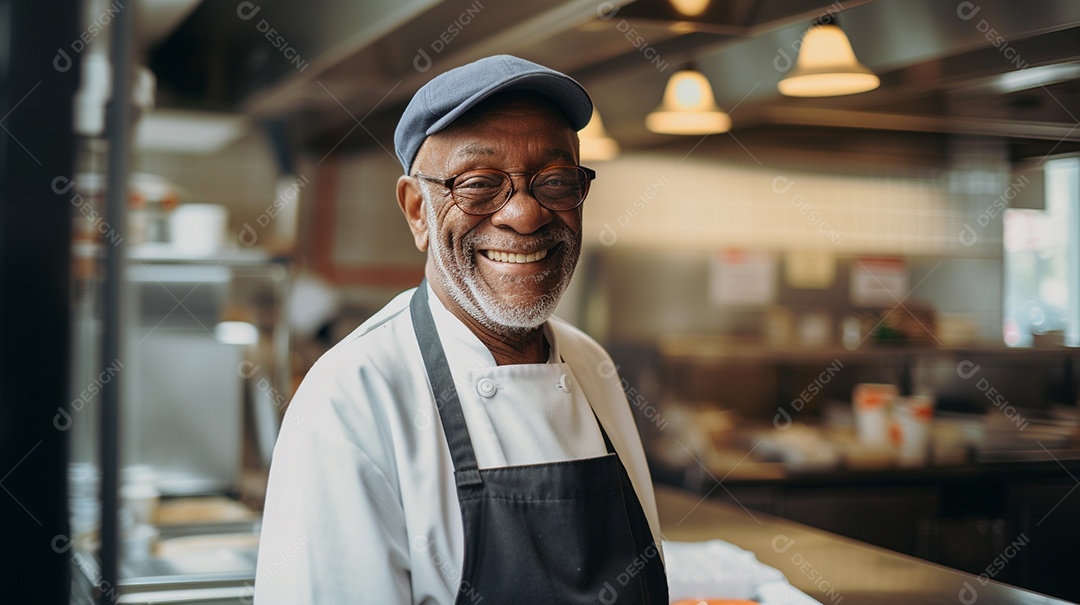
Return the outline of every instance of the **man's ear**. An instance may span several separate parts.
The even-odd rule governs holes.
[[[415,178],[404,175],[398,178],[396,192],[399,205],[413,234],[416,247],[422,252],[427,251],[428,243],[429,227],[427,223],[427,214],[423,206],[424,198],[419,188],[419,184]]]

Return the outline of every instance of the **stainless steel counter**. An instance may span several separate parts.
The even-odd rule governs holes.
[[[867,605],[1062,605],[1068,602],[1020,589],[873,546],[735,505],[713,501],[685,491],[657,486],[657,500],[662,530],[667,539],[678,541],[724,540],[756,554],[759,560],[782,571],[793,585],[824,604]],[[1016,551],[1007,549],[1000,555],[1004,565],[1008,565],[1008,553]]]

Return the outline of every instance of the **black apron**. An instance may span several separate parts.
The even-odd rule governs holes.
[[[668,605],[668,589],[666,575],[650,527],[629,478],[605,431],[598,421],[609,454],[600,457],[569,461],[479,470],[451,373],[428,304],[426,281],[418,287],[411,301],[412,321],[454,465],[456,486],[464,528],[464,566],[456,603],[573,605],[602,603]]]

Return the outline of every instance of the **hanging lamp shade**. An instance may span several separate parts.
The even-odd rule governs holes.
[[[689,17],[698,17],[705,13],[709,6],[711,0],[669,0],[670,4],[680,14]]]
[[[674,74],[667,83],[661,105],[647,116],[645,122],[647,128],[655,133],[689,135],[726,133],[731,127],[731,118],[716,105],[711,87],[706,77],[698,71],[691,69],[685,69]]]
[[[879,86],[880,80],[872,71],[858,61],[847,36],[839,26],[834,24],[813,24],[804,35],[796,64],[784,79],[778,83],[778,91],[786,96],[803,97],[821,97],[854,94],[873,90]]]
[[[603,161],[613,159],[619,155],[620,149],[618,142],[609,135],[606,131],[598,111],[594,105],[591,119],[586,127],[579,132],[580,148],[580,160],[585,161]]]

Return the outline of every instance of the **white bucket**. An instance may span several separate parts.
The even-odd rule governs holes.
[[[229,211],[225,206],[213,204],[180,204],[172,213],[170,220],[170,238],[173,248],[178,252],[191,255],[208,255],[217,252],[224,243]]]

